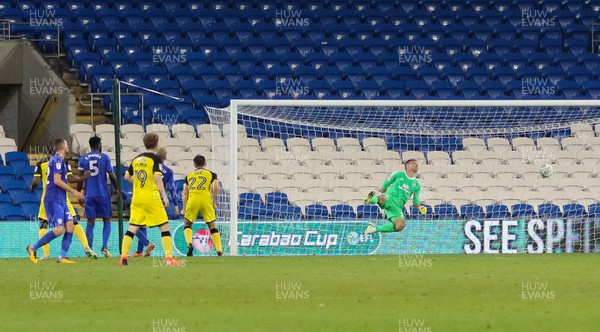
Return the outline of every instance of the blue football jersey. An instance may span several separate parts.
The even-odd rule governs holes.
[[[66,191],[59,187],[54,183],[54,175],[59,173],[63,182],[67,184],[67,173],[70,171],[64,159],[60,155],[56,154],[49,159],[48,165],[48,176],[46,186],[46,193],[43,201],[62,203],[66,204]]]
[[[85,180],[85,197],[106,197],[111,196],[107,182],[107,176],[109,172],[114,172],[112,167],[110,158],[104,153],[92,151],[92,152],[86,154],[79,159],[78,169],[83,172],[90,171],[91,175],[88,179]]]
[[[167,166],[163,164],[161,170],[163,174],[163,178],[162,178],[166,193],[171,193],[171,195],[174,199],[175,190],[174,177],[174,173],[172,169],[171,169]]]

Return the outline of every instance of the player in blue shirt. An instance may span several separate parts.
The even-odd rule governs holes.
[[[111,224],[110,220],[112,213],[111,194],[107,185],[107,175],[115,189],[112,194],[118,197],[119,193],[118,184],[111,163],[110,157],[102,152],[101,138],[94,136],[89,139],[89,145],[92,151],[80,157],[78,168],[80,172],[90,171],[90,177],[85,180],[85,215],[87,219],[86,235],[88,240],[89,246],[93,246],[94,227],[96,218],[102,218],[104,223],[103,228],[103,239],[101,251],[105,257],[112,257],[107,247],[111,231]],[[78,191],[82,189],[83,183],[78,183]]]
[[[44,205],[49,226],[53,227],[53,231],[47,233],[34,244],[27,247],[30,261],[34,263],[38,262],[36,255],[37,249],[64,234],[60,253],[57,263],[76,263],[66,257],[71,244],[74,228],[73,217],[69,211],[66,201],[67,198],[66,191],[72,192],[79,201],[83,202],[84,198],[82,193],[70,187],[67,183],[67,174],[69,171],[65,158],[68,152],[68,145],[65,139],[59,138],[54,140],[53,144],[55,153],[51,158],[48,164],[48,175],[46,191],[44,199]]]
[[[176,201],[176,189],[174,181],[174,171],[164,164],[167,158],[167,150],[164,148],[159,148],[155,154],[163,161],[162,167],[162,171],[163,175],[162,179],[167,195],[170,195],[173,200]],[[137,250],[134,254],[134,257],[149,256],[154,246],[147,238],[147,229],[144,227],[139,229],[137,233],[138,239],[138,246]],[[174,204],[174,209],[175,215],[179,216],[179,209],[177,205],[178,204]],[[146,253],[143,253],[145,246],[146,248]]]

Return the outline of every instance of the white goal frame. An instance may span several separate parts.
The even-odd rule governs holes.
[[[231,213],[230,226],[230,256],[238,256],[237,242],[238,208],[239,201],[238,197],[237,176],[238,171],[237,158],[237,143],[238,138],[237,127],[238,109],[244,106],[309,107],[600,107],[600,100],[502,100],[343,100],[327,100],[273,99],[231,99],[229,108],[230,116],[230,147],[230,179],[231,183],[230,194]]]

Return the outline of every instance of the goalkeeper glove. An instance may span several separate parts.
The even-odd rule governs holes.
[[[420,206],[418,209],[421,214],[426,214],[427,212],[427,208],[424,206]]]

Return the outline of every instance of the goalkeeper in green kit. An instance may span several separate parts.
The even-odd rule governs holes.
[[[370,192],[365,199],[365,204],[376,204],[383,209],[386,217],[389,222],[384,225],[377,227],[373,224],[369,224],[364,232],[365,235],[380,232],[398,232],[403,230],[405,226],[405,218],[403,212],[403,208],[407,201],[412,197],[414,206],[418,209],[421,214],[427,214],[427,207],[421,206],[419,200],[421,185],[415,176],[418,170],[418,163],[416,159],[411,159],[404,162],[405,171],[398,171],[391,174],[383,183],[380,190],[383,195],[377,196],[374,191]]]

